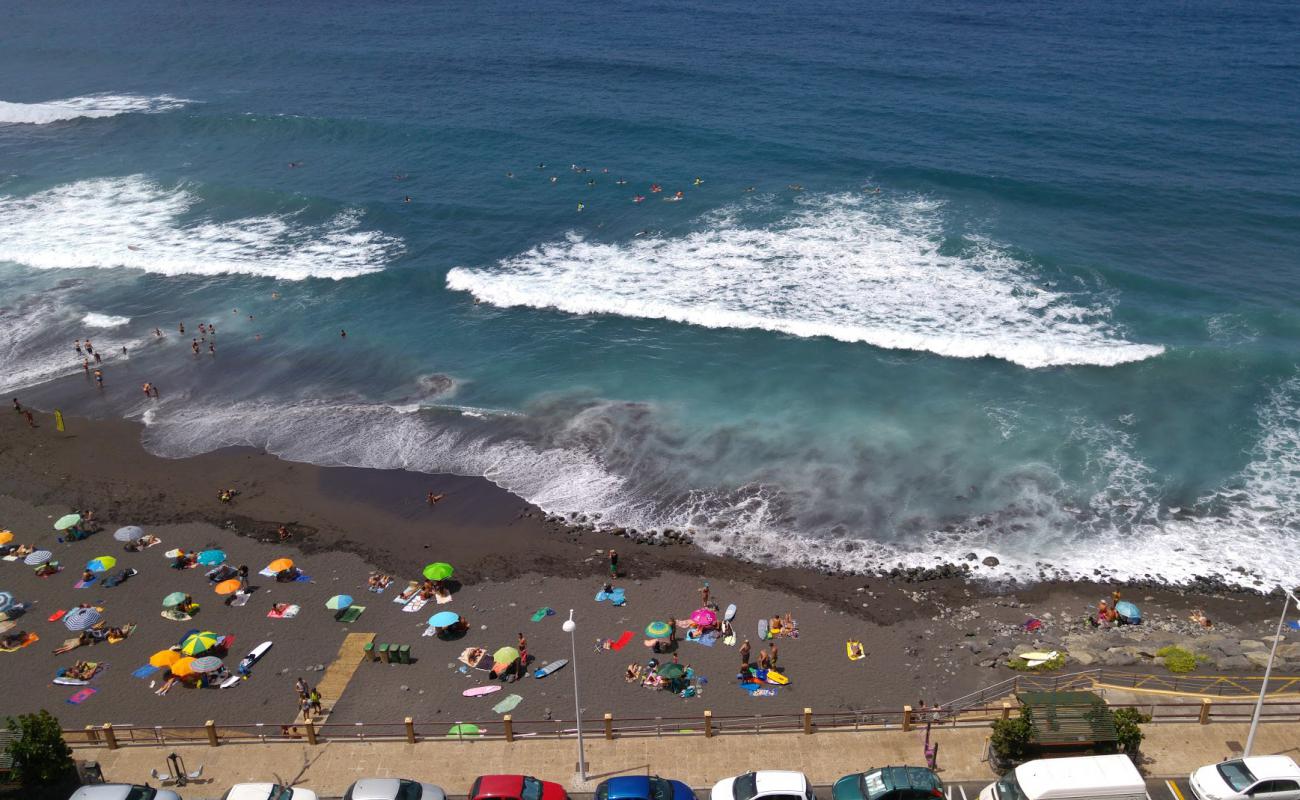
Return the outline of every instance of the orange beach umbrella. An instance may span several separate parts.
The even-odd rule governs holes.
[[[277,573],[290,569],[295,565],[291,558],[280,558],[271,562],[267,568],[270,572]]]
[[[240,587],[240,581],[237,579],[229,579],[218,583],[215,587],[215,592],[219,595],[228,595],[237,591]]]
[[[191,666],[196,659],[192,657],[184,657],[173,663],[170,667],[172,674],[177,677],[185,677],[191,675],[194,671]]]
[[[152,655],[149,660],[150,665],[156,667],[166,667],[174,664],[181,659],[181,655],[177,651],[171,650],[163,650]]]

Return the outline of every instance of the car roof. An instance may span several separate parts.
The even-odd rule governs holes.
[[[773,770],[763,770],[754,773],[756,790],[757,794],[780,793],[803,793],[807,785],[807,780],[803,773],[795,771]]]
[[[1282,778],[1300,778],[1300,768],[1291,757],[1284,755],[1273,755],[1269,756],[1254,756],[1241,759],[1249,770],[1260,780]]]
[[[929,769],[921,767],[899,766],[888,766],[868,771],[865,775],[875,772],[880,773],[881,779],[888,789],[919,789],[928,790],[940,786],[937,776]]]
[[[353,800],[390,800],[395,797],[400,785],[400,780],[393,778],[367,778],[358,780],[352,785],[351,794]]]
[[[477,791],[478,795],[518,796],[521,792],[523,787],[523,775],[485,775],[479,777]]]
[[[620,776],[609,779],[606,783],[607,797],[611,800],[618,800],[622,798],[649,798],[651,789],[650,776]]]

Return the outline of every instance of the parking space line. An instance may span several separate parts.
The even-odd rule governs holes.
[[[962,800],[967,800],[967,796],[963,786],[959,785],[958,788],[962,796]]]
[[[1174,800],[1186,800],[1174,781],[1166,780],[1166,783]]]

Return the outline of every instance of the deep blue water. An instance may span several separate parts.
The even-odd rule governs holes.
[[[149,447],[170,456],[248,442],[297,460],[483,474],[553,511],[598,514],[609,525],[694,528],[704,546],[753,558],[866,565],[996,553],[1004,574],[1034,574],[1040,560],[1069,571],[1185,577],[1245,566],[1272,582],[1290,570],[1269,556],[1300,543],[1300,9],[1289,3],[1123,5],[839,3],[766,9],[752,4],[494,4],[490,8],[403,4],[234,3],[187,7],[47,3],[0,9],[0,387],[65,412],[145,418]],[[87,335],[106,353],[104,393],[86,378],[71,342]],[[189,348],[201,322],[216,324],[216,356]],[[161,403],[143,400],[144,380],[163,389]]]

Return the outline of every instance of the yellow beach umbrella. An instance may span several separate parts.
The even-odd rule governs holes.
[[[14,534],[8,530],[2,530],[0,533],[0,545],[9,544],[14,538]]]

